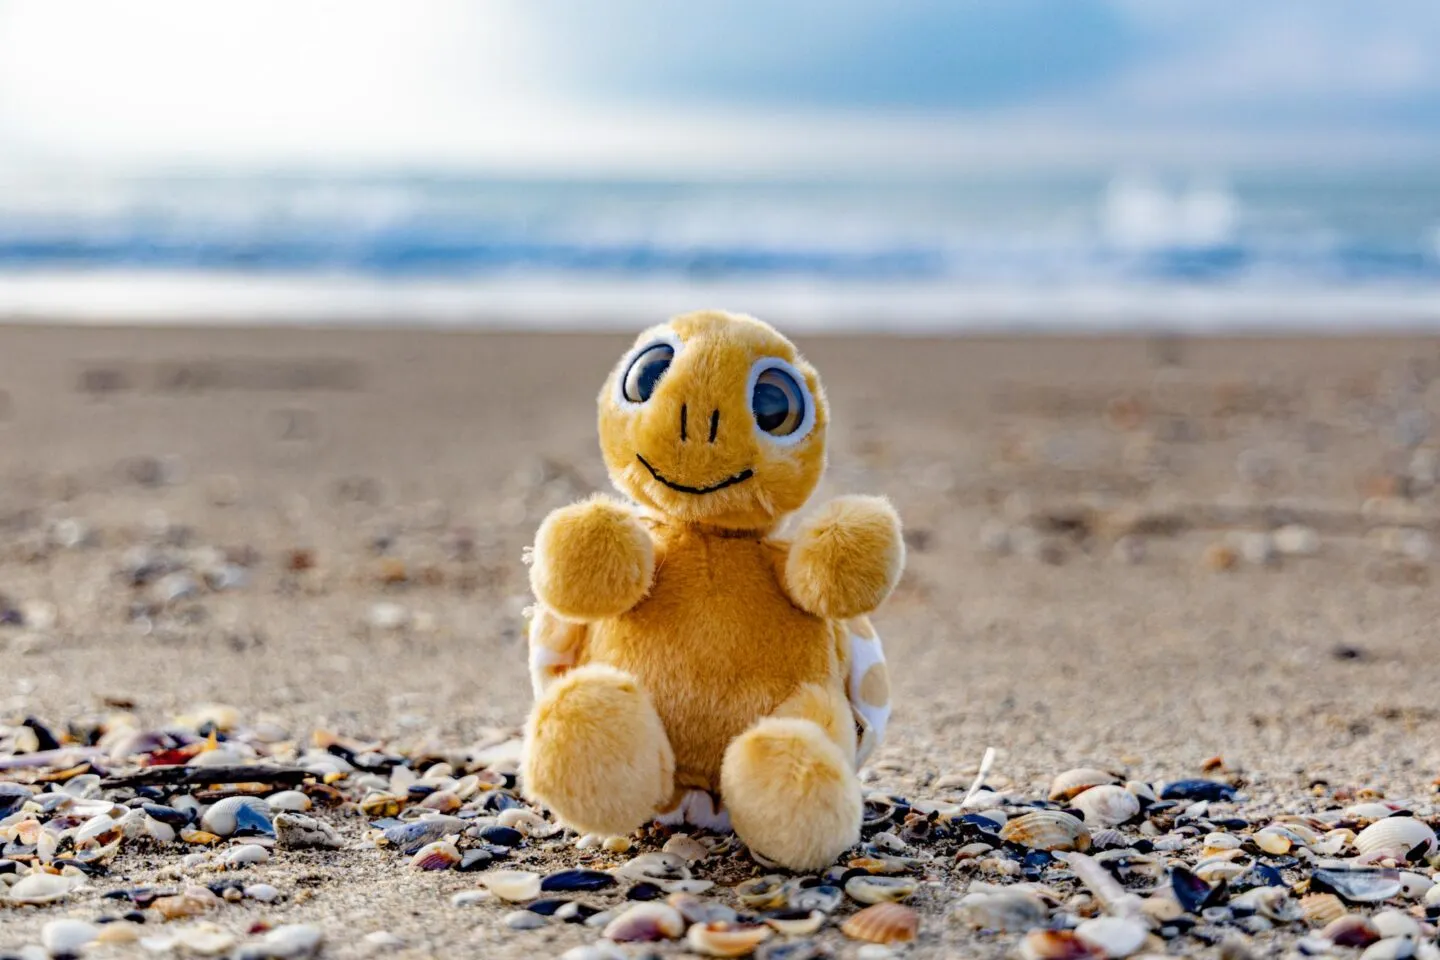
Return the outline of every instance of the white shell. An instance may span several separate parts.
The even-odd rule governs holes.
[[[1380,850],[1393,851],[1401,855],[1424,843],[1428,852],[1435,852],[1437,842],[1435,833],[1427,824],[1413,817],[1387,817],[1372,824],[1357,835],[1353,842],[1355,848],[1361,855]]]
[[[1138,952],[1145,945],[1149,932],[1145,925],[1135,920],[1106,916],[1082,921],[1075,929],[1076,936],[1085,942],[1100,949],[1108,958],[1123,958]]]
[[[313,957],[318,953],[324,941],[324,933],[320,928],[306,924],[291,924],[272,929],[261,938],[255,955],[280,960],[294,960],[298,958]],[[240,956],[247,957],[251,955],[251,947],[241,948]]]
[[[228,952],[235,946],[237,939],[234,934],[213,923],[200,923],[192,926],[178,928],[173,932],[179,945],[189,952],[203,956],[218,956]]]
[[[41,942],[52,957],[73,956],[79,954],[84,947],[96,939],[99,933],[99,928],[92,924],[78,919],[59,919],[48,922],[42,929]]]
[[[533,872],[514,870],[494,870],[479,876],[479,882],[494,895],[508,901],[523,901],[537,898],[540,893],[541,877]]]
[[[64,898],[81,884],[78,877],[39,873],[27,875],[9,888],[8,898],[12,903],[37,904],[53,902]]]
[[[1136,796],[1121,786],[1110,784],[1094,786],[1078,795],[1071,801],[1071,805],[1082,812],[1086,825],[1095,828],[1113,827],[1125,822],[1137,815],[1140,810],[1140,801]]]
[[[678,911],[664,903],[650,901],[636,904],[612,919],[605,928],[603,934],[608,939],[622,942],[647,941],[679,938],[685,931],[685,921]]]
[[[266,798],[266,803],[272,811],[303,812],[311,808],[312,802],[306,794],[298,790],[285,790],[273,794]]]

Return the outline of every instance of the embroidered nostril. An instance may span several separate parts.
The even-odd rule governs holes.
[[[717,409],[712,412],[710,421],[709,442],[713,444],[717,436],[720,411]]]
[[[687,441],[687,406],[682,403],[680,414],[680,437],[682,442]]]

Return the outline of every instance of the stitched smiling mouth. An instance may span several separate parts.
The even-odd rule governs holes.
[[[637,453],[637,458],[655,479],[670,489],[689,494],[708,494],[742,482],[753,476],[753,470],[748,468],[716,484],[705,487],[695,487],[683,485],[670,481],[661,474],[641,455]]]

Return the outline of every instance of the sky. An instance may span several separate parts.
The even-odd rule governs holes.
[[[570,175],[720,175],[945,171],[1137,164],[1214,166],[1426,164],[1440,156],[1440,2],[1425,0],[731,0],[721,3],[676,3],[671,0],[144,0],[0,0],[0,167],[157,169],[394,168]]]

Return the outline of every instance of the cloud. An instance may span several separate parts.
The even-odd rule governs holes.
[[[980,167],[1153,164],[1350,163],[1433,159],[1440,151],[1440,5],[1424,0],[1357,5],[1347,0],[1166,0],[996,0],[956,3],[951,0],[729,0],[725,3],[679,4],[656,0],[414,0],[150,0],[142,5],[96,0],[0,0],[0,163],[230,167],[277,166],[462,168],[524,173],[669,175],[951,172]]]

